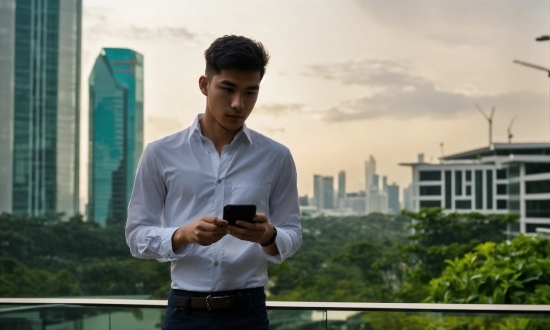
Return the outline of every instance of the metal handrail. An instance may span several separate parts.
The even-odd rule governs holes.
[[[267,307],[271,310],[312,310],[347,311],[424,312],[473,313],[489,313],[550,314],[550,305],[514,305],[492,304],[440,304],[418,303],[365,303],[331,302],[309,302],[287,301],[267,301]],[[69,305],[105,307],[116,307],[149,308],[159,307],[163,308],[167,306],[167,300],[110,299],[94,298],[0,298],[0,306],[5,305]]]

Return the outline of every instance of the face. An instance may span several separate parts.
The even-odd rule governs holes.
[[[205,115],[209,117],[208,120],[213,119],[224,129],[231,131],[238,131],[252,111],[257,100],[258,96],[261,78],[259,71],[246,71],[235,69],[222,70],[219,74],[211,76],[209,80],[203,75],[199,80],[199,85],[202,93],[207,96],[207,103]]]

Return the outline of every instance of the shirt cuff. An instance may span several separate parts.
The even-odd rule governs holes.
[[[261,247],[262,246],[258,244],[261,250],[261,251],[268,261],[269,261],[275,264],[281,264],[284,259],[286,259],[282,256],[286,255],[287,250],[284,237],[288,235],[287,233],[282,230],[278,229],[277,230],[277,236],[275,240],[275,243],[278,249],[279,253],[280,254],[274,255],[276,256],[271,255],[265,251],[265,248]]]
[[[158,253],[163,257],[158,260],[161,261],[172,261],[180,259],[184,257],[188,254],[190,249],[188,248],[190,244],[185,245],[176,251],[172,251],[172,237],[175,232],[179,227],[171,227],[169,228],[163,228],[161,235],[161,242]]]

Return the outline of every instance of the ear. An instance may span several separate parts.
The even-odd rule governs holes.
[[[208,78],[204,75],[199,78],[199,88],[202,94],[206,96],[208,95]]]

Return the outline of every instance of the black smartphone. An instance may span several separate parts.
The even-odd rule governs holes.
[[[223,219],[227,221],[230,225],[239,226],[235,224],[237,220],[248,221],[246,222],[254,223],[254,219],[256,212],[256,205],[250,204],[229,204],[224,206],[223,213]]]

